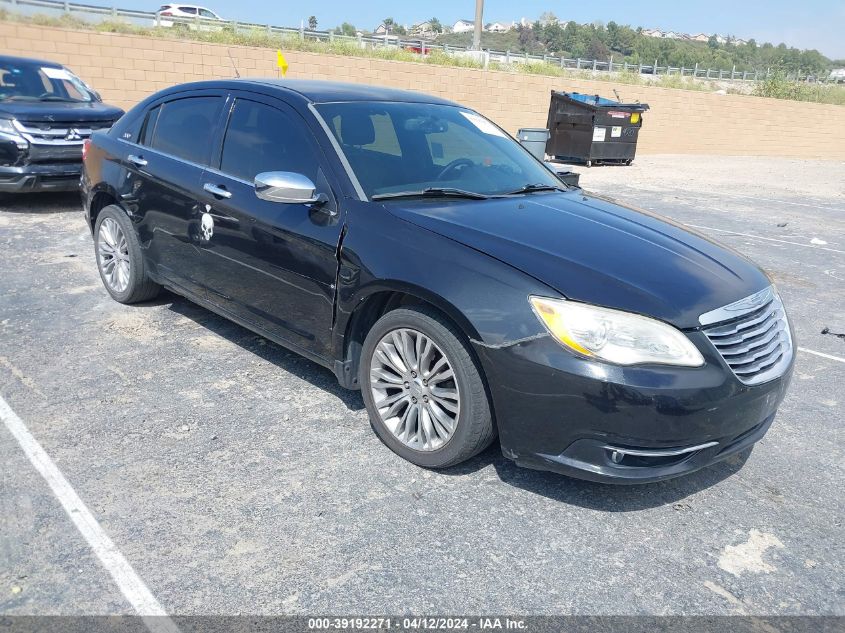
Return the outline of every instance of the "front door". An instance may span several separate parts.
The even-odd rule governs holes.
[[[269,97],[250,95],[236,98],[231,110],[218,162],[203,174],[205,239],[201,242],[204,255],[204,273],[211,301],[273,335],[320,356],[329,357],[337,264],[337,250],[342,224],[337,200],[330,186],[325,160],[304,119],[289,106]],[[294,172],[305,175],[315,183],[318,192],[328,195],[329,202],[320,206],[271,202],[256,197],[253,182],[256,174],[270,171]]]

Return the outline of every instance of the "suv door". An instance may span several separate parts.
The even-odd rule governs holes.
[[[213,232],[202,243],[210,289],[209,299],[236,316],[273,335],[320,356],[329,356],[337,264],[336,254],[343,223],[324,156],[306,122],[293,108],[277,99],[249,94],[236,94],[229,117],[219,157],[203,176],[204,200]],[[328,202],[320,206],[271,202],[257,198],[254,187],[254,175],[269,171],[294,172],[305,175],[315,183],[317,192],[328,195]]]
[[[124,161],[128,172],[122,193],[125,201],[131,201],[141,242],[145,247],[146,256],[163,282],[205,298],[205,285],[200,260],[201,178],[213,145],[213,131],[219,127],[225,96],[222,92],[206,93],[177,98],[153,105],[148,111],[140,132],[137,145],[130,144]]]

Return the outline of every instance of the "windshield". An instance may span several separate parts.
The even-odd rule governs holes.
[[[563,188],[562,182],[518,144],[487,119],[474,112],[454,106],[429,104],[380,102],[321,103],[317,108],[337,140],[368,198],[389,198],[388,194],[434,191],[449,189],[471,194],[500,195],[523,189],[527,184]]]
[[[82,80],[64,68],[45,66],[34,64],[12,64],[0,62],[0,101],[45,101],[88,102],[97,101],[96,97],[87,87]]]

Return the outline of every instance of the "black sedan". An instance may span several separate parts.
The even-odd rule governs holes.
[[[361,389],[374,430],[389,448],[418,466],[449,467],[476,455],[499,436],[504,455],[522,465],[608,482],[646,482],[691,472],[750,446],[765,434],[786,391],[793,367],[793,338],[781,299],[765,274],[742,256],[664,219],[568,188],[498,126],[469,108],[423,94],[365,86],[306,81],[232,80],[187,84],[158,92],[131,110],[108,132],[95,133],[86,149],[82,182],[86,218],[94,236],[97,264],[106,289],[117,302],[132,303],[152,298],[163,286],[333,370],[343,387]]]

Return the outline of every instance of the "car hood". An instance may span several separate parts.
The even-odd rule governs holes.
[[[117,120],[124,112],[119,108],[98,102],[77,103],[50,101],[52,102],[44,102],[6,101],[0,103],[0,116],[7,118],[15,118],[23,121],[38,122],[77,123],[95,121]]]
[[[500,260],[540,280],[567,298],[655,317],[681,328],[698,327],[700,314],[736,301],[768,286],[771,282],[758,267],[737,253],[664,218],[577,191],[560,193],[542,193],[485,200],[392,201],[384,205],[393,214]]]

